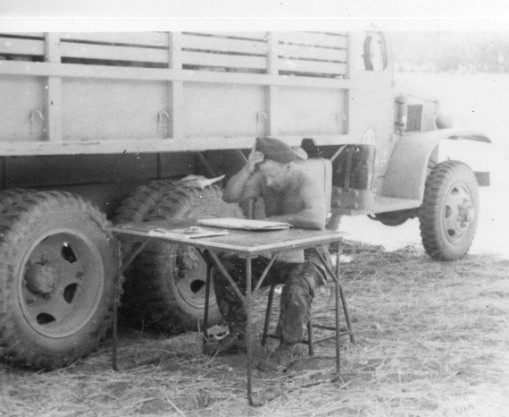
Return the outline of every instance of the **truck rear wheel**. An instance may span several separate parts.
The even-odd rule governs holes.
[[[166,330],[177,332],[188,329],[196,329],[203,319],[205,302],[206,264],[194,248],[184,245],[170,245],[154,241],[140,256],[136,262],[138,269],[144,270],[144,279],[136,281],[138,300],[145,310],[151,321]],[[188,186],[181,186],[168,192],[155,211],[149,216],[149,220],[168,220],[192,218],[231,217],[243,217],[240,207],[235,204],[228,204],[223,201],[221,188],[210,186],[204,189]],[[209,324],[218,323],[221,319],[212,287],[210,297]]]
[[[458,161],[445,161],[435,166],[432,170],[426,181],[424,200],[419,212],[420,228],[423,245],[427,253],[434,259],[448,261],[459,259],[466,255],[473,241],[477,225],[479,210],[479,195],[478,186],[475,176],[468,166]]]
[[[113,300],[113,277],[116,269],[115,245],[105,229],[107,222],[105,216],[96,208],[76,195],[59,192],[41,192],[28,194],[3,215],[0,221],[0,274],[2,281],[0,287],[0,345],[3,349],[3,355],[9,360],[37,368],[52,369],[67,365],[85,355],[95,348],[105,333],[111,321],[110,316]]]
[[[28,195],[35,190],[26,189],[22,188],[11,188],[9,189],[5,189],[0,192],[0,213],[3,213],[11,208],[12,205],[18,203],[24,199]]]
[[[170,189],[175,188],[174,181],[165,179],[163,180],[153,180],[134,189],[118,206],[112,219],[114,224],[121,224],[146,221],[149,213],[155,209],[164,196]],[[125,317],[134,319],[135,321],[139,320],[139,314],[143,312],[143,307],[138,305],[139,292],[144,284],[136,284],[136,280],[142,279],[144,272],[138,269],[138,265],[135,261],[124,273],[124,291],[122,301],[122,311]],[[124,239],[120,237],[122,250],[125,255],[130,253],[132,249],[133,240],[128,238]]]
[[[154,209],[167,191],[172,188],[175,188],[174,182],[170,180],[156,180],[140,186],[135,189],[129,196],[122,201],[116,210],[112,221],[116,224],[145,221],[150,211]]]

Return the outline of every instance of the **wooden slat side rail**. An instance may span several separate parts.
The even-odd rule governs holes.
[[[107,32],[103,33],[99,32],[91,32],[89,33],[62,33],[60,34],[62,42],[85,43],[95,43],[109,45],[119,45],[138,46],[168,48],[168,36],[166,32]]]
[[[217,32],[201,33],[199,34],[204,34],[206,35],[222,37],[234,39],[241,39],[258,40],[267,41],[267,32]],[[190,32],[184,32],[187,33],[192,33]]]
[[[211,53],[199,52],[185,52],[182,53],[184,66],[189,65],[200,67],[222,67],[234,69],[246,69],[257,70],[265,72],[267,67],[267,58],[247,55],[243,56]]]
[[[279,35],[280,42],[301,45],[307,45],[325,47],[331,47],[343,49],[347,49],[348,37],[347,33],[339,33],[335,34],[331,33],[307,32],[279,32],[278,37]]]
[[[4,33],[0,33],[0,36],[3,37],[24,38],[32,38],[43,39],[45,35],[43,32],[2,32]]]
[[[141,32],[139,33],[69,33],[59,34],[60,38],[59,51],[64,63],[94,64],[123,67],[138,66],[167,67],[172,52],[167,33],[157,32]],[[183,68],[205,71],[268,73],[269,48],[268,44],[269,34],[264,32],[199,33],[185,32],[181,35],[182,41],[180,47]],[[277,32],[278,42],[276,56],[279,62],[279,74],[323,78],[335,77],[340,78],[345,76],[347,71],[348,37],[344,34],[319,33],[315,32]],[[30,61],[44,59],[44,40],[36,34],[32,37],[26,35],[0,34],[0,55],[4,54],[7,58]]]
[[[279,41],[278,50],[280,62],[280,75],[289,75],[317,77],[329,77],[344,78],[347,72],[348,52],[348,37],[343,34],[338,34],[307,32],[284,32],[279,35]]]
[[[127,46],[107,45],[88,44],[70,43],[62,42],[61,47],[61,56],[64,58],[70,58],[90,60],[117,61],[119,66],[129,66],[120,62],[141,62],[167,64],[169,57],[167,48],[163,49]]]
[[[182,47],[186,50],[194,50],[216,52],[245,54],[248,55],[257,55],[266,56],[268,48],[266,41],[225,38],[221,37],[197,35],[193,34],[182,34]]]
[[[0,60],[0,74],[4,75],[25,76],[59,76],[73,78],[86,78],[141,81],[156,80],[165,80],[169,81],[176,80],[194,82],[230,84],[261,85],[300,86],[314,88],[350,89],[354,85],[351,80],[345,79],[318,77],[281,77],[277,75],[210,71],[175,70],[166,68],[120,67],[101,65],[72,64],[68,63],[58,64],[39,62],[28,65],[24,61]]]
[[[34,56],[38,56],[42,57],[45,53],[45,49],[44,40],[42,39],[13,38],[0,36],[0,54],[10,54],[17,55]]]
[[[315,60],[330,61],[346,63],[347,61],[347,51],[344,49],[322,48],[318,47],[304,46],[285,44],[280,44],[278,50],[279,56],[283,58],[289,58],[302,59]]]
[[[281,60],[280,65],[280,74],[293,73],[296,75],[309,76],[324,74],[324,75],[337,76],[341,77],[345,75],[347,69],[346,64],[340,63],[334,63],[314,61],[294,60]]]

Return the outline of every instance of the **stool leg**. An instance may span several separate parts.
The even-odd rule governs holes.
[[[273,300],[275,288],[275,284],[271,285],[269,293],[267,306],[265,318],[264,327],[261,344],[263,346],[265,346],[268,335],[268,331],[269,327],[271,311]]]
[[[311,317],[307,324],[308,338],[308,346],[309,356],[313,356],[314,354],[313,336],[312,325]]]
[[[340,285],[339,290],[339,292],[342,303],[345,320],[347,324],[348,331],[350,332],[350,339],[351,343],[355,344],[355,340],[351,325],[348,308],[347,306],[342,287]]]

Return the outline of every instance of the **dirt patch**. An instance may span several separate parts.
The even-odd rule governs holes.
[[[308,358],[306,346],[299,346],[296,352],[297,360],[285,374],[254,372],[254,389],[257,396],[266,402],[260,408],[247,407],[245,355],[237,355],[212,358],[202,355],[199,334],[188,333],[173,338],[122,328],[119,352],[120,372],[111,371],[110,343],[107,339],[97,352],[65,369],[43,373],[28,371],[0,362],[0,416],[142,416],[153,415],[176,416],[378,416],[484,416],[503,417],[509,415],[509,343],[507,324],[509,314],[509,259],[472,255],[456,262],[440,263],[431,260],[417,247],[410,247],[394,252],[384,252],[380,247],[349,243],[343,248],[344,260],[352,260],[341,267],[345,291],[356,336],[356,345],[344,337],[341,350],[342,379],[334,382],[334,342],[328,341],[317,346],[315,358]],[[334,317],[332,287],[326,287],[317,294],[312,315],[316,322],[332,325]],[[260,332],[266,302],[266,293],[257,299],[255,317]],[[261,357],[275,347],[271,340],[266,350],[259,347],[259,334],[254,356]],[[315,337],[325,336],[326,331],[317,329]]]

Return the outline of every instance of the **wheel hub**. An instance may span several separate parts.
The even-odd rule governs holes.
[[[180,258],[182,263],[182,267],[186,270],[192,270],[198,266],[200,259],[195,249],[194,250],[191,246],[187,246],[182,250],[180,252]]]
[[[25,275],[25,280],[28,290],[35,294],[44,295],[50,294],[55,288],[59,279],[57,271],[52,265],[39,263],[35,263],[30,266]]]
[[[461,228],[466,228],[471,221],[473,217],[473,211],[474,207],[470,200],[466,198],[465,197],[462,204],[458,206],[458,215],[457,219],[458,223]]]
[[[101,291],[100,278],[100,266],[94,264],[95,254],[87,241],[74,230],[74,233],[62,232],[51,234],[42,238],[31,250],[26,260],[20,301],[26,318],[34,330],[47,337],[65,337],[75,332],[86,325],[93,314],[98,302],[98,295]]]
[[[456,186],[451,189],[445,207],[445,230],[449,239],[454,240],[460,239],[467,231],[474,218],[474,211],[475,209],[469,194],[465,188],[460,186]]]

